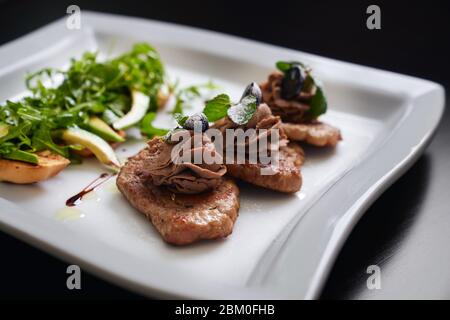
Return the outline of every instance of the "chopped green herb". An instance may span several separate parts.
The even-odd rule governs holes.
[[[206,116],[209,122],[213,122],[223,118],[227,116],[227,112],[229,108],[231,105],[231,101],[229,96],[225,94],[220,94],[212,99],[212,100],[207,101],[204,109],[203,112]]]
[[[311,99],[309,105],[310,103],[310,108],[306,113],[305,115],[308,120],[313,120],[323,114],[327,111],[327,101],[325,96],[321,87],[317,86],[316,87],[316,91],[314,95]]]
[[[302,91],[305,92],[310,92],[314,89],[315,83],[313,78],[310,73],[307,73],[307,74],[304,81]]]
[[[304,65],[303,63],[296,61],[292,61],[288,62],[286,61],[277,61],[276,64],[277,69],[284,73],[286,72],[294,66],[299,66],[305,69],[306,69],[305,63]]]
[[[311,74],[311,70],[304,64],[300,62],[296,61],[287,62],[285,61],[278,61],[276,64],[277,69],[284,73],[286,72],[294,66],[299,66],[304,69],[306,74],[302,89],[302,92],[311,92],[315,89],[315,94],[310,98],[309,103],[310,109],[305,113],[306,120],[314,120],[327,111],[327,101],[322,88],[318,85],[316,81]]]
[[[248,123],[248,122],[253,116],[257,108],[256,99],[252,94],[243,98],[239,103],[235,104],[228,109],[227,113],[230,119],[235,123],[239,125],[244,125]]]

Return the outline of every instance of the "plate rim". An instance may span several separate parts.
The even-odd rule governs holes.
[[[55,235],[64,235],[64,226],[59,225],[60,229],[52,227],[49,221],[34,219],[26,221],[21,221],[16,217],[24,215],[23,210],[0,197],[0,207],[8,208],[9,213],[0,212],[0,223],[1,229],[51,254],[69,261],[75,261],[93,273],[112,282],[147,295],[168,298],[192,297],[197,298],[217,298],[232,297],[236,299],[263,298],[293,298],[279,290],[266,291],[259,289],[236,286],[223,286],[221,283],[219,292],[217,286],[211,283],[195,284],[202,292],[197,294],[191,290],[186,290],[171,281],[164,283],[144,277],[136,277],[132,279],[122,274],[125,266],[121,265],[113,270],[97,265],[88,259],[89,255],[84,253],[79,246],[77,251],[72,247],[66,245],[51,243],[59,238]],[[212,31],[142,18],[94,12],[83,10],[82,14],[88,25],[95,29],[95,19],[120,20],[129,23],[148,23],[176,29],[183,29],[189,32],[198,34],[204,37],[218,37],[222,41],[245,43],[275,50],[282,50],[296,54],[301,54],[322,63],[340,64],[348,68],[355,68],[362,73],[369,70],[382,76],[400,78],[404,81],[416,84],[424,89],[420,95],[429,94],[440,96],[441,103],[433,108],[437,121],[427,129],[427,133],[417,145],[416,150],[407,158],[401,159],[398,167],[393,169],[382,177],[383,181],[377,190],[366,191],[366,198],[351,218],[351,222],[344,228],[339,236],[334,248],[321,265],[320,275],[315,274],[308,291],[304,298],[310,299],[317,298],[333,264],[342,246],[353,228],[364,213],[366,208],[373,202],[412,165],[422,153],[431,140],[438,127],[439,122],[442,118],[445,100],[443,87],[436,83],[418,78],[336,60],[298,51]],[[20,46],[25,45],[32,39],[49,31],[55,31],[57,26],[65,21],[63,17],[24,36],[6,43],[0,46],[0,56],[16,51]],[[36,224],[53,230],[44,237],[36,229]],[[102,243],[98,248],[105,250]],[[3,67],[0,62],[0,76]],[[114,252],[110,257],[117,254],[121,252]]]

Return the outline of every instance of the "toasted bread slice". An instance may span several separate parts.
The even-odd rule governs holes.
[[[324,147],[335,147],[342,138],[341,133],[339,129],[328,124],[316,121],[318,122],[306,123],[290,123],[286,122],[282,124],[282,128],[290,141],[303,141],[307,143],[315,146]]]
[[[213,191],[197,194],[180,194],[171,192],[166,188],[153,185],[145,171],[143,164],[150,156],[150,151],[147,147],[130,159],[122,168],[117,179],[117,186],[122,193],[135,208],[148,217],[166,242],[176,245],[186,245],[202,239],[213,239],[225,237],[232,233],[233,226],[238,215],[239,205],[239,189],[231,179],[225,178]]]
[[[286,193],[293,193],[300,190],[302,183],[302,177],[299,167],[304,163],[304,153],[301,147],[297,144],[290,143],[288,146],[280,148],[279,157],[279,164],[277,168],[274,168],[274,174],[268,175],[263,175],[261,171],[265,166],[261,164],[227,164],[227,173],[232,176],[256,185],[273,190]]]
[[[40,160],[37,165],[19,161],[3,159],[0,159],[0,181],[5,181],[20,184],[30,184],[48,179],[56,175],[67,166],[70,162],[69,160],[59,155],[52,153],[49,151],[43,151],[36,154]]]

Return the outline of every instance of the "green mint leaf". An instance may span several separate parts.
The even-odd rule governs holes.
[[[276,61],[276,66],[278,70],[284,73],[287,71],[291,68],[291,64],[287,62],[283,61],[278,61],[277,63]]]
[[[239,103],[235,104],[228,109],[227,113],[230,119],[235,123],[239,125],[244,125],[248,123],[248,122],[253,116],[256,111],[257,107],[256,102],[256,98],[252,94],[243,98]]]
[[[207,117],[209,122],[213,122],[223,118],[227,116],[227,112],[231,104],[231,101],[229,96],[225,94],[221,94],[206,102],[206,105],[203,111],[203,112],[206,116]]]
[[[315,86],[315,82],[311,74],[307,73],[307,74],[304,81],[302,89],[302,92],[307,92],[307,93],[311,92],[311,91],[314,87]]]
[[[275,63],[278,70],[284,73],[286,72],[294,66],[299,66],[306,69],[306,65],[300,62],[296,61],[279,61]]]
[[[316,84],[315,79],[311,75],[311,70],[308,69],[306,65],[300,62],[296,61],[289,61],[291,62],[283,61],[278,61],[276,64],[277,69],[284,73],[294,66],[299,66],[304,69],[305,69],[306,75],[302,90],[304,92],[311,92],[315,86],[316,90],[314,96],[309,100],[310,108],[305,115],[305,120],[314,120],[327,111],[327,101],[322,88]]]
[[[306,113],[306,118],[310,120],[316,119],[327,111],[327,101],[325,96],[321,87],[317,86],[316,91],[313,97],[311,98],[310,103],[310,108]]]

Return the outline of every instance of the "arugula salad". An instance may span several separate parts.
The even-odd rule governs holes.
[[[32,94],[16,102],[8,101],[0,107],[0,158],[21,161],[33,164],[39,164],[38,151],[48,150],[74,162],[81,160],[76,151],[84,147],[91,147],[93,152],[102,160],[101,154],[108,152],[107,142],[111,143],[124,141],[122,130],[132,126],[147,127],[141,124],[146,115],[157,109],[159,91],[163,85],[165,76],[163,64],[156,50],[146,43],[138,43],[128,52],[114,59],[104,62],[99,62],[96,53],[87,52],[78,60],[72,59],[69,70],[44,69],[26,77],[26,85]],[[45,86],[44,81],[59,76],[64,79],[58,86]],[[101,151],[95,152],[96,147]],[[100,143],[96,146],[88,145]]]

